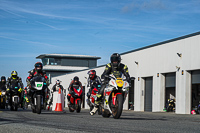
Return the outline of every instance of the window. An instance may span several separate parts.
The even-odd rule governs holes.
[[[42,59],[43,65],[61,65],[61,59],[48,58],[44,58]]]

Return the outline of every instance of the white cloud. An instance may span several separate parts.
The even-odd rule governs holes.
[[[48,24],[37,21],[36,22],[38,23],[46,26],[56,30],[63,30],[65,29],[60,29]]]

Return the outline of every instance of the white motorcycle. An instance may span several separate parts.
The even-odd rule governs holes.
[[[107,84],[105,90],[104,88],[104,92],[103,103],[101,104],[102,108],[102,116],[105,117],[110,117],[112,114],[115,119],[119,119],[122,113],[123,108],[123,104],[125,100],[128,93],[129,88],[129,84],[126,80],[126,77],[120,72],[118,71],[114,73],[109,75],[109,79],[110,79],[109,83]]]

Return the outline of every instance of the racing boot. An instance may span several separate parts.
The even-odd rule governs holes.
[[[100,101],[95,101],[95,105],[93,109],[92,110],[91,112],[90,110],[90,115],[92,116],[97,112]]]

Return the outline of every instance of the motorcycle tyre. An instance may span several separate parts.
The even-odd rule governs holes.
[[[43,106],[43,109],[46,110],[47,105],[46,101]]]
[[[106,110],[102,111],[102,116],[105,118],[109,118],[111,114],[110,115],[109,111],[104,111]]]
[[[31,110],[33,111],[31,112],[36,113],[36,110],[34,109]]]
[[[72,112],[74,112],[73,108],[72,110],[71,107],[69,107],[69,111]]]
[[[173,108],[170,106],[168,107],[167,108],[167,112],[171,112]]]
[[[37,98],[36,104],[37,102],[36,107],[36,112],[37,114],[41,114],[41,97],[39,95]]]
[[[1,109],[5,109],[6,101],[4,97],[3,99],[3,103],[1,103]]]
[[[98,110],[98,115],[102,115],[102,109],[101,105],[99,105]]]
[[[123,107],[123,96],[119,94],[119,95],[116,96],[116,102],[119,102],[115,104],[118,104],[117,110],[115,111],[117,111],[116,114],[114,112],[113,115],[114,119],[119,119],[122,113]]]
[[[17,111],[18,109],[18,105],[16,103],[14,106],[14,111]]]
[[[81,109],[81,100],[78,100],[77,103],[77,108],[76,112],[79,113],[80,113]]]

